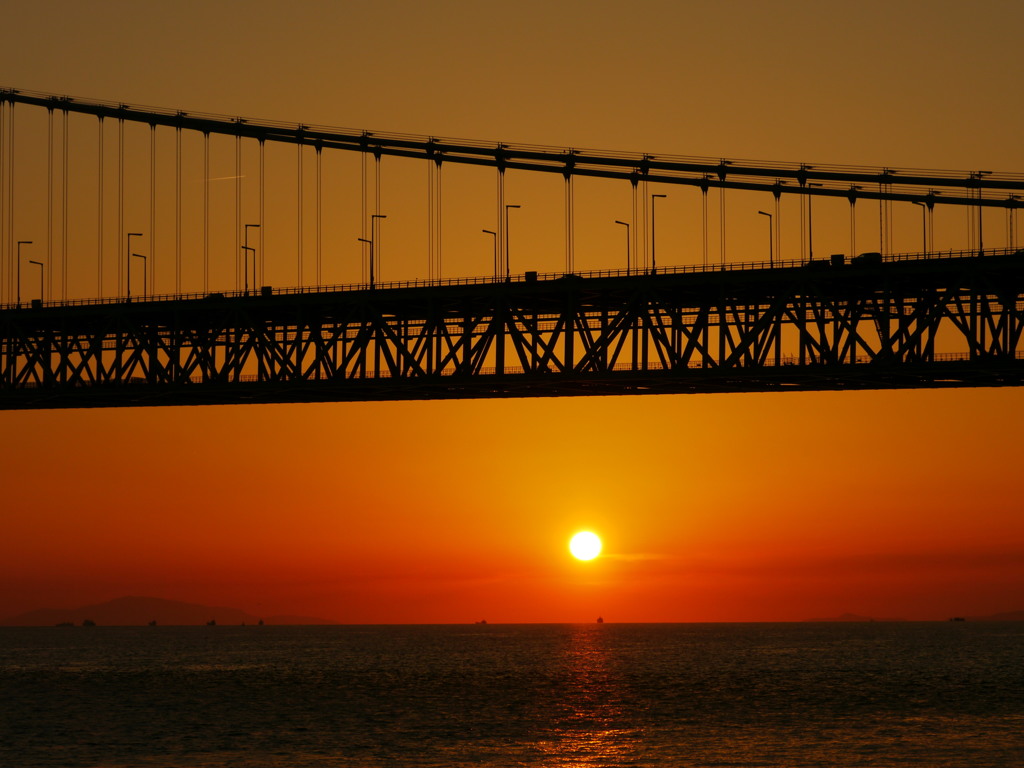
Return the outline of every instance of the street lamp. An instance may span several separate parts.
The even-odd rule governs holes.
[[[772,215],[773,214],[758,210],[758,214],[768,217],[769,223],[769,262],[771,268],[773,265],[773,219]]]
[[[356,239],[360,242],[368,244],[370,247],[369,251],[370,271],[371,278],[370,279],[370,287],[373,288],[373,267],[372,267],[374,255],[373,240],[360,237]]]
[[[923,202],[915,201],[911,201],[913,204],[921,206],[922,212],[922,254],[926,254],[928,249],[927,248],[927,205]]]
[[[1011,193],[1008,197],[1010,204],[1007,208],[1008,220],[1008,244],[1011,249],[1016,249],[1016,234],[1017,204],[1018,196]]]
[[[651,264],[652,265],[651,274],[656,273],[656,257],[655,212],[655,202],[657,198],[666,198],[667,194],[651,194],[651,255],[652,259]]]
[[[29,263],[38,265],[40,268],[40,305],[44,298],[44,266],[42,262],[29,259]]]
[[[256,269],[255,249],[248,246],[248,236],[250,228],[260,228],[261,224],[244,224],[244,241],[243,250],[248,251],[252,251],[253,255],[253,282],[255,290],[257,280]],[[248,277],[247,260],[245,260],[244,267],[244,285],[246,296],[248,293]]]
[[[33,244],[33,241],[18,241],[17,244],[17,291],[16,289],[17,304],[20,308],[20,296],[21,298],[20,289],[21,285],[20,276],[21,254],[21,246],[25,244]]]
[[[808,192],[808,260],[813,262],[813,201],[814,195]],[[805,185],[808,187],[823,187],[825,184],[809,182]]]
[[[255,256],[256,248],[244,245],[242,246],[243,254],[243,267],[245,272],[244,295],[248,296],[248,253],[251,252],[253,260],[254,288],[254,292],[255,294],[256,271],[256,260]]]
[[[522,205],[505,204],[505,226],[504,230],[505,238],[505,250],[506,282],[510,282],[510,270],[509,247],[509,222],[508,217],[509,209],[520,209]]]
[[[142,295],[145,300],[147,294],[148,276],[148,269],[147,265],[148,261],[146,255],[134,253],[131,256],[139,258],[143,260],[144,272],[144,278]]]
[[[142,236],[142,233],[127,233],[127,293],[126,300],[130,303],[131,295],[131,282],[130,278],[131,268],[131,258],[132,254],[131,247],[131,237],[138,237]]]
[[[983,195],[982,183],[984,175],[990,175],[992,171],[979,171],[971,176],[976,176],[978,183],[978,217],[977,221],[978,231],[978,245],[979,255],[983,253],[984,248],[983,239],[983,219],[982,215],[983,211],[982,203]]]
[[[623,225],[626,229],[627,261],[626,259],[627,275],[631,274],[630,273],[631,260],[630,234],[630,224],[626,222],[615,220],[615,224]]]
[[[493,257],[493,267],[495,280],[497,280],[499,275],[498,252],[498,236],[496,232],[486,229],[482,229],[482,232],[491,235],[493,239],[494,252]]]
[[[374,255],[376,248],[377,237],[375,231],[380,228],[375,226],[378,219],[386,219],[387,215],[375,214],[371,214],[371,239],[374,243],[371,243],[370,274],[370,283],[372,288],[375,283],[375,257]]]

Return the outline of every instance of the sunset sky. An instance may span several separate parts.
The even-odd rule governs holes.
[[[131,594],[238,607],[256,615],[301,614],[354,623],[629,621],[787,621],[847,613],[928,620],[1024,609],[1024,504],[1020,472],[1024,393],[1011,388],[888,392],[571,398],[518,400],[0,412],[0,618],[36,608],[77,606]],[[47,2],[7,0],[0,86],[197,111],[419,134],[644,152],[820,163],[1024,172],[1020,45],[1024,5],[1018,2],[612,2],[608,1],[434,2]],[[602,535],[605,553],[587,564],[570,558],[568,537],[585,527]],[[577,265],[614,236],[592,224],[577,236]],[[764,221],[736,222],[736,249],[762,246]],[[897,227],[905,251],[919,243],[920,215],[907,213]],[[535,198],[518,225],[538,238],[548,225]],[[471,240],[448,223],[453,264],[468,263]],[[666,203],[666,253],[685,249],[684,236],[672,228],[675,199]],[[821,238],[848,242],[823,207]],[[396,228],[391,252],[401,265],[402,232]],[[518,254],[538,249],[525,233]],[[465,226],[475,239],[486,218]]]

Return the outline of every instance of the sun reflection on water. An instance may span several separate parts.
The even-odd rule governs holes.
[[[629,704],[630,697],[620,665],[613,652],[612,644],[606,628],[600,625],[575,625],[568,628],[559,679],[561,684],[555,694],[552,731],[537,744],[545,759],[545,764],[552,766],[613,766],[630,764],[639,752],[642,744],[642,731]]]

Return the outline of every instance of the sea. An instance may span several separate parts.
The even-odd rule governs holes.
[[[972,768],[1024,766],[1024,622],[713,624],[564,624],[566,625],[70,627],[0,629],[0,767],[123,768],[131,767],[332,768],[401,766],[443,768],[704,766],[708,767],[913,766]]]

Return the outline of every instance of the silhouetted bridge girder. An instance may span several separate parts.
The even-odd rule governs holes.
[[[1024,252],[993,255],[899,260],[877,257],[838,265],[825,262],[769,268],[686,270],[644,275],[600,274],[495,282],[284,292],[52,306],[38,304],[0,310],[0,409],[690,393],[881,389],[1021,385],[1024,380],[1021,339],[1024,328]]]

